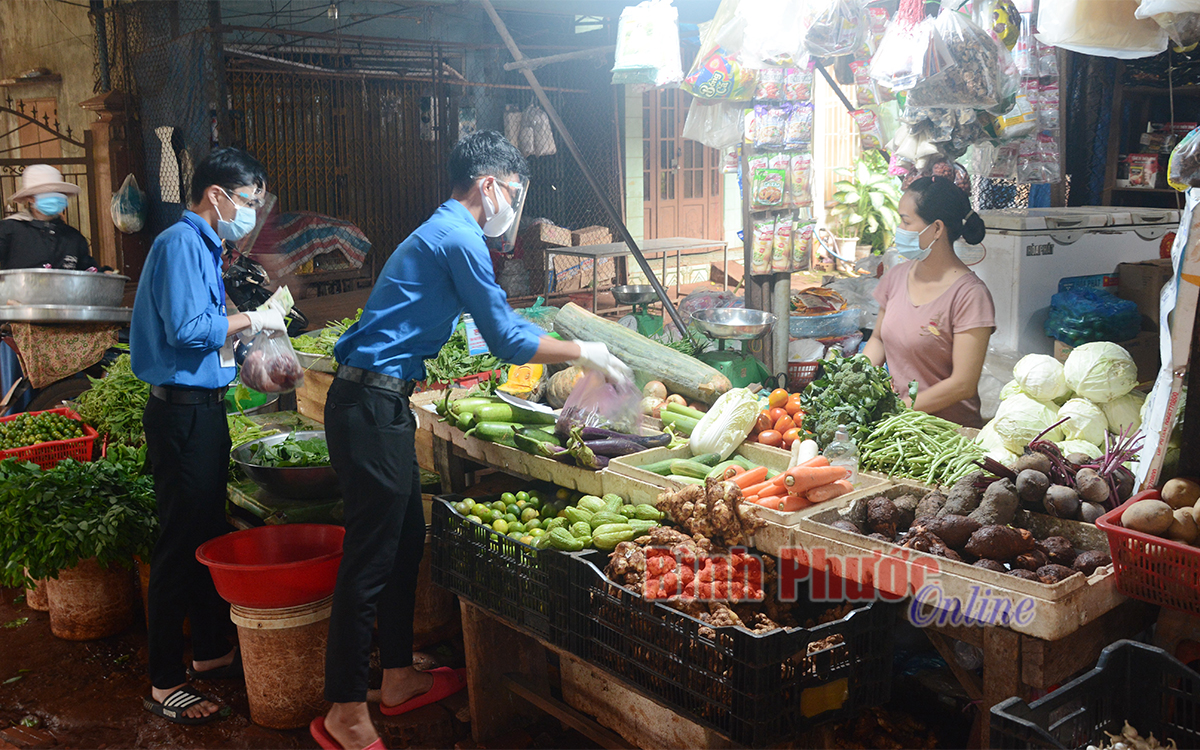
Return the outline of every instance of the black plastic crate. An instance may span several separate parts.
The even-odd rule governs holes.
[[[1099,745],[1108,739],[1104,732],[1119,734],[1127,720],[1145,739],[1151,732],[1164,745],[1172,738],[1180,748],[1200,748],[1200,675],[1160,649],[1130,640],[1120,640],[1105,649],[1094,669],[1030,704],[1011,698],[991,708],[991,747],[1001,749],[1046,748],[1085,748],[1090,744]]]
[[[579,656],[632,684],[646,695],[741,744],[756,747],[777,744],[818,723],[851,717],[862,709],[885,703],[890,697],[895,607],[876,602],[860,605],[840,620],[807,628],[782,629],[761,635],[736,627],[712,627],[713,638],[701,633],[707,623],[613,583],[592,561],[579,560],[574,583],[580,589],[583,627]],[[801,613],[815,617],[835,604],[809,602]],[[839,634],[842,643],[824,648],[821,641]]]
[[[583,553],[568,553],[550,549],[536,549],[465,518],[452,507],[464,497],[460,495],[443,495],[433,502],[431,574],[433,582],[554,645],[577,654],[578,608],[570,598],[579,593],[570,585],[571,571]],[[475,498],[481,502],[493,502],[497,497]]]

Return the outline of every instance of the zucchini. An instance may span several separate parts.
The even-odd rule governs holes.
[[[757,468],[760,466],[742,456],[737,454],[730,455],[730,460],[734,461],[748,471]]]
[[[557,419],[556,415],[516,407],[506,403],[495,403],[481,406],[472,412],[478,421],[503,422],[511,422],[529,425],[554,425]]]
[[[675,459],[667,459],[665,460],[659,461],[643,465],[637,468],[663,476],[670,474],[671,463]]]
[[[631,367],[636,372],[665,384],[670,392],[709,404],[732,387],[729,379],[713,368],[692,357],[653,341],[612,321],[606,320],[585,310],[574,303],[568,303],[561,308],[554,321],[554,330],[565,338],[586,341],[599,341],[605,343],[611,353]]]
[[[518,434],[538,441],[539,442],[551,444],[555,446],[562,447],[562,441],[556,436],[551,433],[535,427],[526,427],[519,430]]]
[[[671,462],[671,474],[690,477],[703,480],[712,469],[708,466],[702,463],[696,461],[684,459],[677,459]]]
[[[718,479],[724,479],[724,472],[731,467],[736,466],[741,466],[735,460],[727,460],[717,464],[711,469],[706,476]]]

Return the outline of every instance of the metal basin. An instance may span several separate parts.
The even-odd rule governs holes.
[[[693,326],[712,338],[732,340],[753,340],[769,332],[776,323],[776,316],[762,311],[740,308],[712,308],[692,313],[691,319]]]
[[[0,271],[0,304],[45,305],[64,305],[78,307],[120,307],[128,277],[122,275],[93,272],[50,269],[19,269],[15,270]]]
[[[298,351],[294,351],[298,361],[305,372],[310,370],[330,374],[336,374],[336,369],[334,361],[331,356],[314,354]],[[321,331],[311,331],[300,335],[311,337],[315,337],[319,335]]]
[[[293,499],[325,499],[340,495],[336,472],[331,466],[299,467],[266,467],[252,463],[255,446],[269,447],[295,435],[296,439],[325,438],[325,431],[315,430],[270,435],[240,446],[232,452],[232,458],[249,478],[264,490],[280,498]]]
[[[612,287],[611,292],[616,302],[622,305],[633,305],[648,304],[657,300],[657,295],[652,286],[648,285],[625,285]]]

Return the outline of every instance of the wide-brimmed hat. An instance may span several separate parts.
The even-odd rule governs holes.
[[[78,195],[81,191],[79,186],[64,181],[61,172],[53,166],[42,164],[27,166],[22,175],[22,188],[8,197],[8,202],[14,203],[41,193],[57,192],[69,195]]]

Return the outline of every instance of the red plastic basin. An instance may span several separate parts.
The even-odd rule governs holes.
[[[211,540],[196,549],[196,558],[209,569],[217,591],[227,601],[234,605],[260,609],[274,609],[296,606],[320,600],[333,592],[341,558],[344,530],[341,526],[321,524],[287,524],[266,526],[234,532]]]

